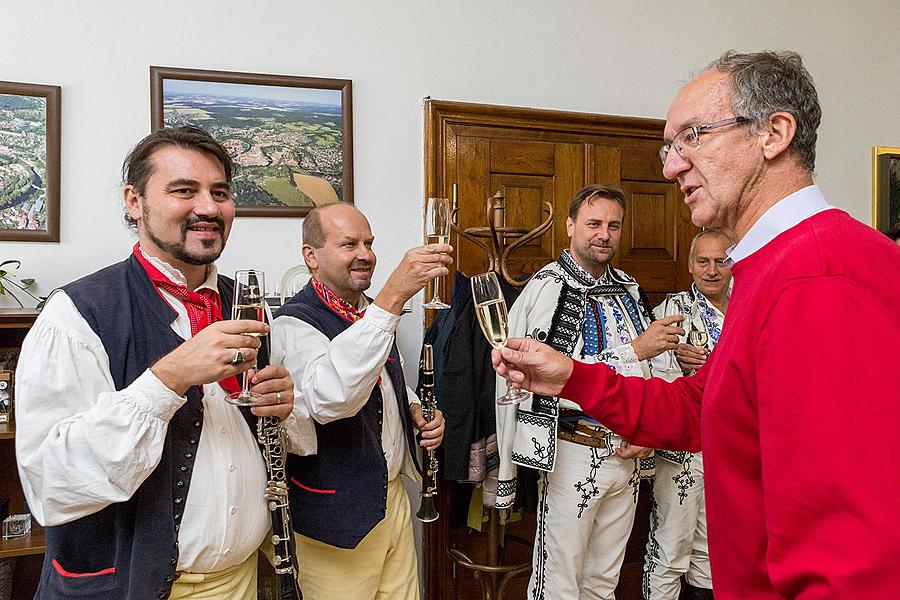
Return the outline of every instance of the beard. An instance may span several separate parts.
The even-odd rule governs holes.
[[[583,245],[575,245],[572,250],[578,263],[589,272],[594,273],[601,273],[605,270],[607,265],[615,255],[615,249],[611,246],[601,246],[610,250],[610,254],[608,258],[599,259],[592,251],[593,247],[589,244]]]
[[[163,240],[154,233],[149,223],[149,215],[145,205],[143,211],[143,222],[147,236],[154,245],[178,260],[191,265],[200,266],[212,263],[219,258],[225,247],[223,234],[225,227],[224,221],[220,218],[200,217],[194,216],[183,222],[181,226],[180,242],[171,242]],[[219,239],[205,239],[201,241],[202,247],[211,251],[201,254],[188,250],[186,246],[187,229],[199,223],[210,223],[218,225]],[[219,248],[214,248],[219,242]]]

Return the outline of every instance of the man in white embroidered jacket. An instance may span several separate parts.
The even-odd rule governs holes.
[[[652,450],[631,445],[601,424],[585,415],[578,405],[566,399],[536,396],[517,406],[498,406],[498,434],[501,462],[498,484],[497,508],[511,507],[515,496],[516,464],[543,470],[539,480],[537,526],[529,594],[531,600],[584,598],[613,599],[634,517],[642,462]],[[550,344],[559,352],[592,362],[601,361],[627,376],[650,377],[655,369],[648,360],[676,344],[678,328],[666,326],[667,320],[651,323],[650,308],[634,279],[609,265],[618,248],[625,211],[625,194],[616,187],[589,184],[571,200],[567,224],[570,246],[557,260],[539,271],[527,285],[510,311],[510,337],[531,337]],[[505,391],[506,383],[498,378],[498,395]]]
[[[644,600],[676,600],[681,596],[681,576],[686,578],[688,600],[711,600],[713,596],[708,551],[702,453],[656,449],[655,469],[649,539],[645,558],[643,592]],[[680,340],[676,350],[665,352],[667,370],[659,375],[669,381],[692,373],[704,364],[709,353],[718,342],[727,309],[732,278],[726,259],[731,240],[723,233],[708,229],[696,234],[691,243],[687,265],[694,280],[690,290],[673,296],[655,308],[653,313],[659,318],[672,315],[684,316],[683,327],[689,333]]]

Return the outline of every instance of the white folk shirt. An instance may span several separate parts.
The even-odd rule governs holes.
[[[293,417],[301,424],[311,418],[322,424],[354,416],[366,404],[375,385],[380,385],[383,401],[382,444],[386,460],[389,480],[395,479],[401,472],[414,480],[418,478],[408,450],[402,420],[409,416],[400,414],[396,394],[385,367],[400,318],[363,298],[358,308],[366,311],[364,317],[330,340],[326,335],[308,323],[290,316],[282,316],[275,319],[272,330],[272,363],[284,365],[293,378],[295,387],[295,404]],[[308,442],[309,437],[305,434],[306,445],[300,454],[314,454],[317,446]],[[418,402],[417,396],[408,387],[405,391],[409,404]]]
[[[101,341],[63,291],[53,294],[23,343],[17,371],[17,429],[16,442],[19,470],[26,498],[38,522],[46,526],[63,524],[97,512],[113,503],[127,501],[158,465],[170,419],[187,400],[167,388],[149,369],[123,390],[116,392],[109,368],[109,359]],[[271,524],[264,497],[267,476],[259,447],[238,408],[224,401],[225,391],[218,383],[203,385],[203,424],[179,536],[178,571],[211,573],[243,562],[261,545]],[[179,315],[171,326],[183,339],[191,338],[190,323],[183,303],[163,290],[162,294]],[[184,276],[170,265],[143,254],[155,266],[174,283],[186,284]],[[214,265],[203,287],[216,289],[217,275]]]

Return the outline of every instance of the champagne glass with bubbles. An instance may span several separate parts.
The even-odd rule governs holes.
[[[678,293],[670,293],[666,295],[664,317],[678,315],[685,316],[682,307],[682,296]],[[666,352],[667,356],[667,370],[672,371],[681,372],[681,366],[678,364],[674,349]]]
[[[494,348],[499,349],[505,347],[508,335],[508,316],[506,303],[497,276],[495,272],[488,272],[473,276],[471,280],[471,286],[479,324],[487,340]],[[497,403],[503,405],[520,403],[529,398],[531,394],[524,390],[507,387],[507,394],[497,399]]]
[[[265,276],[261,270],[237,270],[234,277],[235,284],[231,317],[234,321],[239,319],[264,321],[264,302]],[[262,396],[250,390],[249,385],[250,378],[245,372],[241,391],[232,393],[225,397],[227,401],[238,406],[251,406],[263,404]],[[266,334],[249,333],[245,335],[258,337]]]
[[[425,225],[425,236],[427,244],[447,244],[449,240],[450,228],[450,208],[448,198],[429,198],[426,206]],[[450,308],[450,306],[442,301],[439,296],[439,279],[432,280],[433,298],[428,302],[423,304],[423,308],[440,310]]]

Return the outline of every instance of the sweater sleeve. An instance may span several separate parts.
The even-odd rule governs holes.
[[[900,451],[897,374],[900,319],[895,307],[879,306],[859,283],[842,276],[807,278],[789,283],[781,292],[761,330],[756,350],[761,458],[767,546],[766,561],[770,580],[783,598],[802,600],[818,598],[894,598],[900,586],[900,575],[896,567],[900,559],[900,521],[897,517],[896,500],[900,484],[900,470],[893,466]]]
[[[695,376],[680,378],[670,383],[658,378],[645,379],[619,375],[609,367],[601,363],[590,365],[575,360],[570,378],[560,395],[578,403],[587,414],[603,423],[613,431],[637,445],[662,449],[700,451],[700,417],[701,397],[713,355]]]

